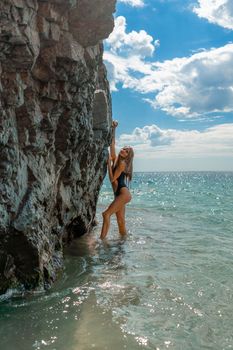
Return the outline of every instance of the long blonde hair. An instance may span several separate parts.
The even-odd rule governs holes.
[[[130,146],[123,147],[128,149],[128,154],[126,158],[121,157],[121,156],[119,153],[115,166],[116,168],[120,162],[124,162],[126,166],[124,172],[126,177],[128,181],[130,181],[132,180],[133,172],[133,162],[134,152],[132,147]]]

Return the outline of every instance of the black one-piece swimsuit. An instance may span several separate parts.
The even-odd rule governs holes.
[[[118,178],[117,181],[118,181],[118,185],[117,189],[114,194],[116,195],[114,196],[119,196],[120,192],[120,189],[124,187],[128,188],[128,187],[125,182],[126,175],[125,172],[122,172]]]

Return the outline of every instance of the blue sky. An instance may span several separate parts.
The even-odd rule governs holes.
[[[173,170],[233,170],[233,5],[233,0],[118,0],[117,11],[115,15],[115,29],[105,43],[105,52],[104,56],[112,91],[113,107],[113,118],[119,120],[119,127],[117,133],[117,145],[131,144],[135,150],[135,170],[140,171]]]

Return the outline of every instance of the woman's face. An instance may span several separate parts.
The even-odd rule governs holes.
[[[120,155],[122,158],[126,158],[128,156],[129,152],[129,148],[127,147],[123,147],[120,151]]]

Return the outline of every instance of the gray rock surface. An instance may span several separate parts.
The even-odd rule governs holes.
[[[110,34],[114,25],[112,14],[115,9],[115,0],[1,0],[0,5],[0,293],[4,293],[9,288],[18,288],[31,289],[49,287],[55,279],[63,264],[62,241],[66,238],[78,236],[92,229],[95,221],[96,205],[100,188],[106,172],[107,148],[111,139],[111,100],[105,67],[102,60],[103,50],[102,40]]]

